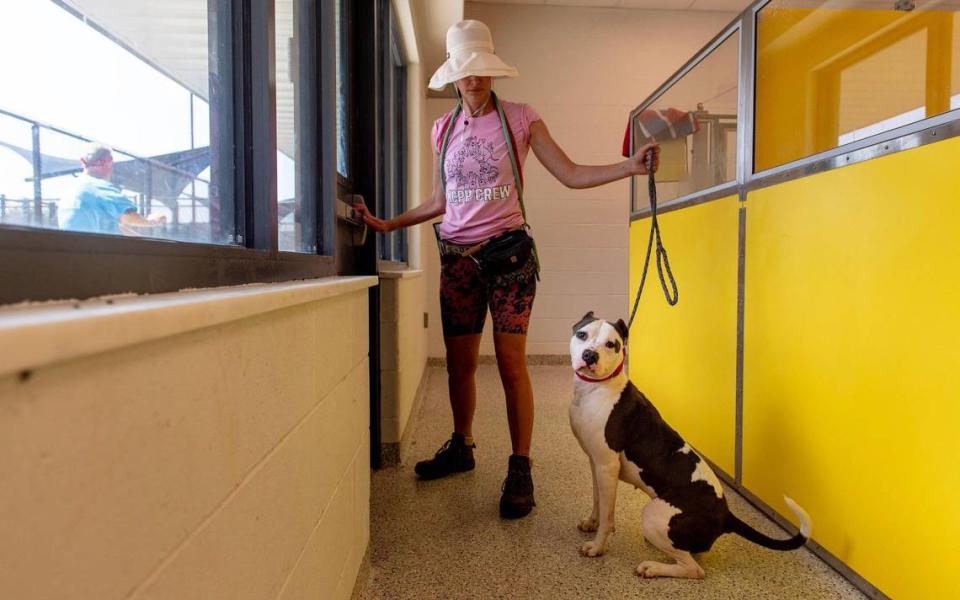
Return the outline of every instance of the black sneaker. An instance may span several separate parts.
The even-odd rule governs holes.
[[[514,454],[510,456],[508,466],[508,475],[502,486],[502,495],[500,501],[500,517],[512,519],[524,517],[529,514],[536,504],[534,498],[534,488],[531,474],[529,457]]]
[[[415,466],[415,471],[421,480],[429,480],[441,478],[454,473],[469,471],[475,469],[475,462],[472,451],[476,444],[466,445],[464,435],[457,433],[453,433],[452,438],[446,442],[435,454],[434,458],[418,462]]]

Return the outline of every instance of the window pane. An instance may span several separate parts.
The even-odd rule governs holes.
[[[384,146],[383,193],[378,199],[376,210],[378,215],[385,219],[392,218],[396,214],[393,199],[396,193],[396,181],[395,158],[397,154],[396,119],[396,108],[395,81],[392,76],[393,61],[389,26],[385,34],[387,38],[381,48],[380,63],[379,67],[383,75],[383,107],[384,129],[383,136]],[[378,243],[381,260],[393,260],[394,236],[396,232],[384,234],[378,234]]]
[[[406,169],[407,143],[407,136],[406,125],[407,121],[406,104],[406,70],[399,58],[398,52],[397,60],[392,69],[396,94],[395,104],[397,108],[395,123],[396,156],[394,157],[393,166],[396,174],[395,181],[395,215],[399,215],[408,209]],[[395,232],[394,260],[407,262],[407,228]]]
[[[348,129],[350,121],[347,110],[348,102],[348,89],[347,75],[349,71],[348,34],[347,14],[342,0],[336,0],[336,5],[335,17],[337,30],[336,37],[336,61],[337,65],[336,80],[337,95],[336,100],[337,122],[337,169],[340,175],[346,178],[350,178],[349,165],[348,142],[350,133]]]
[[[294,0],[277,0],[275,5],[276,68],[277,188],[278,212],[278,247],[282,251],[313,252],[314,248],[310,240],[315,236],[315,232],[307,232],[302,228],[304,204],[300,188],[298,169],[299,142],[297,134],[301,107],[297,101],[299,92],[299,39],[295,32],[299,26]]]
[[[660,167],[656,175],[658,201],[664,201],[736,180],[736,144],[738,120],[739,31],[731,35],[673,85],[633,118],[633,146],[635,150],[654,139],[661,145]],[[634,178],[633,211],[645,210],[649,205],[646,176]]]
[[[392,15],[387,15],[387,22],[391,24],[387,29],[388,39],[381,56],[384,86],[385,153],[384,186],[385,192],[377,207],[378,214],[387,219],[394,217],[406,211],[407,206],[405,188],[406,123],[405,96],[406,91],[405,70],[401,56],[396,26]],[[402,229],[386,234],[379,234],[380,259],[401,262],[406,261],[406,230]]]
[[[960,27],[954,10],[936,2],[896,3],[909,10],[894,10],[894,3],[877,3],[843,0],[839,2],[775,0],[759,12],[757,19],[757,92],[755,166],[758,172],[957,108],[960,88]]]
[[[203,0],[175,4],[146,1],[74,0],[69,10],[51,2],[0,3],[0,54],[18,59],[0,61],[0,80],[13,83],[0,88],[0,196],[5,197],[0,222],[99,233],[135,235],[215,243],[234,242],[234,210],[220,210],[218,198],[211,198],[209,68],[208,29],[216,25]],[[37,44],[37,40],[57,40],[56,44]]]

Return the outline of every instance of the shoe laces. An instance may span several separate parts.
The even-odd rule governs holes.
[[[467,445],[464,443],[457,444],[458,448],[454,446],[455,438],[450,438],[436,451],[435,458],[442,456],[453,456],[459,451],[464,451],[468,449],[476,448],[476,444]]]
[[[435,457],[439,457],[441,454],[445,454],[451,447],[453,442],[452,438],[446,441],[435,453]]]
[[[519,468],[509,468],[507,477],[504,481],[501,487],[501,492],[516,495],[528,495],[532,494],[532,478],[528,470]]]

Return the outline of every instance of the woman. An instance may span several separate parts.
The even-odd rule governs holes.
[[[447,61],[434,73],[429,86],[438,90],[453,82],[460,100],[458,107],[434,123],[432,134],[434,149],[434,189],[430,200],[387,221],[373,217],[362,204],[356,207],[369,227],[384,233],[444,216],[439,228],[442,250],[440,296],[450,400],[454,424],[454,434],[431,459],[419,462],[414,469],[421,479],[434,479],[474,469],[472,424],[476,401],[475,380],[481,336],[488,306],[493,320],[493,339],[499,372],[505,393],[513,453],[508,462],[508,473],[500,503],[501,517],[516,518],[528,515],[535,503],[529,457],[534,416],[533,395],[525,360],[525,343],[539,269],[536,253],[526,235],[522,195],[522,165],[530,147],[549,172],[569,188],[587,188],[648,172],[643,159],[651,151],[655,170],[660,149],[654,144],[645,146],[624,162],[601,166],[586,166],[573,163],[551,137],[543,121],[529,105],[498,100],[492,92],[493,77],[517,77],[517,71],[496,57],[489,29],[480,21],[466,20],[453,25],[447,32]],[[489,249],[505,245],[508,260],[495,264]]]

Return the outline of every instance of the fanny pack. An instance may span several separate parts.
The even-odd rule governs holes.
[[[534,253],[534,242],[525,229],[519,229],[502,234],[491,239],[474,255],[482,273],[487,273],[498,275],[510,273],[524,266]]]
[[[540,265],[534,240],[527,232],[529,225],[527,221],[523,199],[523,182],[515,147],[515,141],[501,104],[495,93],[491,91],[491,98],[499,115],[512,166],[522,216],[524,221],[523,228],[506,232],[474,246],[466,247],[453,245],[440,238],[439,223],[433,224],[441,256],[455,255],[469,257],[475,261],[484,275],[500,275],[511,274],[527,264],[531,256],[533,256],[535,277],[539,280]],[[445,156],[454,121],[462,110],[462,105],[458,102],[441,133],[442,142],[439,156],[441,182],[446,188],[445,163]]]
[[[467,246],[454,244],[444,241],[438,236],[438,241],[441,257],[458,257],[469,258],[474,261],[483,276],[499,276],[513,273],[528,264],[535,251],[533,239],[527,232],[525,228],[521,228],[503,233],[478,244]],[[438,223],[433,226],[438,231]]]

